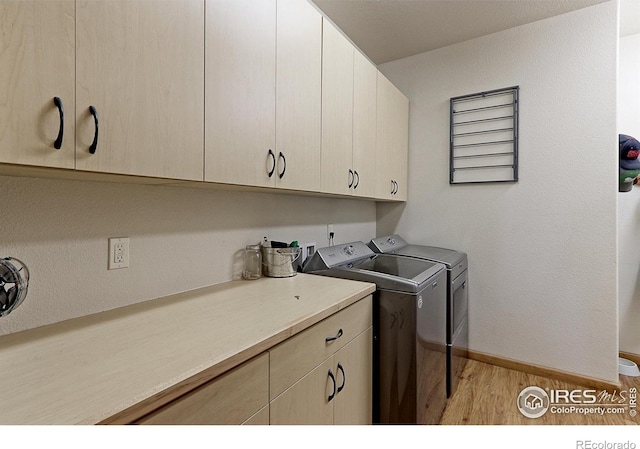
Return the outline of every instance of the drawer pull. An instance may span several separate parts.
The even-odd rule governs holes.
[[[58,97],[54,97],[54,105],[58,108],[59,114],[59,120],[60,122],[58,135],[54,143],[54,148],[58,150],[61,148],[63,140],[64,124],[64,112],[62,100]]]
[[[327,342],[335,341],[343,335],[343,330],[341,329],[340,328],[336,336],[334,337],[326,337],[325,340]]]
[[[343,389],[345,385],[346,381],[346,377],[344,369],[341,364],[340,361],[337,366],[337,368],[340,372],[341,371],[343,379],[341,386],[340,385],[337,389],[337,393],[340,393]]]
[[[276,167],[276,158],[274,153],[270,148],[268,151],[268,156],[270,156],[272,160],[273,164],[273,166],[269,172],[268,170],[268,176],[270,179],[273,175],[275,171]]]
[[[335,377],[331,370],[328,371],[328,375],[331,379],[333,384],[333,392],[328,398],[328,402],[329,402],[335,397],[336,393],[336,384]]]
[[[92,115],[94,119],[95,129],[93,142],[89,148],[89,153],[94,155],[97,149],[98,137],[99,126],[98,128],[98,117],[96,108],[94,106],[90,106],[89,109],[90,114]]]
[[[286,159],[285,155],[281,152],[279,152],[279,154],[278,158],[283,160],[283,167],[282,172],[279,173],[278,176],[281,180],[285,174],[286,170]]]

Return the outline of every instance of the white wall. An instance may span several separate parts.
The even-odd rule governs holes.
[[[410,99],[409,201],[406,206],[378,205],[378,236],[395,231],[411,242],[454,248],[468,252],[470,272],[470,345],[472,350],[616,382],[618,343],[616,241],[617,149],[616,104],[617,1],[613,1],[390,63],[379,67]],[[449,98],[513,85],[520,85],[520,182],[512,184],[448,185]]]
[[[276,240],[307,242],[315,241],[319,247],[327,246],[326,224],[334,223],[335,243],[375,238],[375,202],[285,195],[122,184],[8,177],[0,177],[1,204],[0,209],[0,257],[12,256],[24,261],[32,273],[29,291],[24,303],[11,314],[0,319],[0,335],[14,332],[229,280],[240,277],[242,266],[242,251],[246,244],[259,242],[264,235]],[[108,237],[130,236],[130,268],[107,271]]]
[[[618,193],[618,226],[619,298],[619,324],[620,328],[619,343],[621,351],[640,354],[640,186],[634,186],[631,192]],[[618,90],[618,133],[631,135],[640,139],[640,33],[620,38]]]

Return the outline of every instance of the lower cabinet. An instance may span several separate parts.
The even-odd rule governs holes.
[[[182,396],[138,420],[136,424],[180,425],[213,424],[232,425],[237,424],[256,425],[281,424],[372,424],[372,296],[367,297],[334,314],[237,367]]]
[[[370,296],[333,315],[270,350],[270,424],[370,424],[372,419],[372,303]]]
[[[178,425],[213,424],[231,425],[236,424],[255,424],[268,423],[268,393],[269,360],[267,353],[263,353],[221,376],[214,379],[139,420],[138,424]],[[266,416],[264,410],[267,409]]]
[[[270,403],[270,424],[296,425],[341,424],[357,425],[372,423],[372,328],[370,327],[340,350],[333,356],[322,363],[294,384]]]

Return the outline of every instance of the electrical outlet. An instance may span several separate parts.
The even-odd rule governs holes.
[[[328,224],[327,227],[327,239],[331,240],[332,236],[331,234],[334,234],[335,237],[333,224]]]
[[[109,238],[109,252],[108,269],[110,270],[129,267],[129,237],[123,237],[121,238]]]

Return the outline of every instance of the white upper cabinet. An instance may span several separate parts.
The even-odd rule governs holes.
[[[276,0],[243,0],[225,1],[208,1],[206,6],[205,121],[205,181],[257,186],[274,187],[276,178],[275,170],[276,156],[275,136],[276,72]]]
[[[168,180],[206,182],[386,200],[407,200],[408,99],[308,0],[205,0],[186,0],[0,0],[0,161],[4,172],[20,174],[19,166],[39,166]]]
[[[322,191],[327,193],[346,194],[374,198],[376,193],[376,136],[377,68],[364,56],[329,22],[325,19],[323,29],[323,56],[322,115]]]
[[[74,168],[75,112],[75,1],[19,1],[0,1],[0,162],[18,164],[66,168]]]
[[[408,143],[408,125],[409,103],[406,97],[383,75],[379,72],[378,76],[377,99],[377,175],[378,179],[377,198],[406,201],[407,197]]]
[[[78,0],[76,4],[77,114],[76,167],[82,170],[177,179],[203,180],[204,136],[204,0],[118,0]]]
[[[322,96],[322,146],[321,165],[322,191],[327,193],[348,194],[353,190],[356,176],[353,167],[353,122],[354,88],[354,47],[326,18],[323,22]]]
[[[358,51],[354,52],[354,90],[353,113],[353,170],[356,178],[353,187],[354,195],[372,198],[376,197],[376,185],[377,175],[376,167],[377,85],[378,70],[369,60]]]
[[[311,4],[303,0],[277,0],[276,102],[276,169],[277,185],[281,188],[319,192],[321,188],[320,175],[321,129],[322,16]]]

